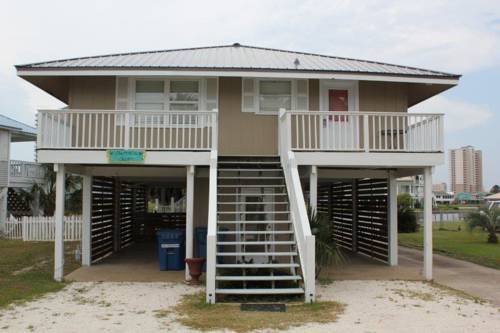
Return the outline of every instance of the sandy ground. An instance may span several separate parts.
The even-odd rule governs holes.
[[[77,282],[70,285],[61,291],[22,305],[13,306],[0,312],[0,332],[121,332],[192,332],[175,322],[175,314],[165,314],[167,310],[177,302],[183,294],[193,293],[202,290],[181,284],[167,283],[113,283]],[[326,325],[309,324],[305,326],[291,329],[290,332],[425,332],[497,332],[500,325],[500,309],[488,304],[481,304],[420,282],[394,281],[339,281],[327,286],[318,286],[318,297],[323,300],[334,300],[346,304],[346,309],[337,322]]]

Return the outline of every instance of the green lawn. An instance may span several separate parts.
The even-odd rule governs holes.
[[[53,280],[53,266],[54,242],[25,242],[17,240],[8,240],[0,239],[0,308],[5,306],[13,302],[30,300],[45,293],[59,290],[65,286],[65,283],[58,283]],[[65,243],[65,274],[77,268],[78,264],[75,262],[73,253],[76,243]]]
[[[464,223],[439,223],[434,225],[433,234],[433,242],[434,252],[447,255],[455,258],[465,260],[493,268],[500,269],[500,244],[489,244],[486,242],[488,234],[478,229],[471,232],[468,230]],[[422,248],[423,239],[422,234],[422,229],[418,232],[414,233],[399,233],[399,244],[404,246],[416,248]]]

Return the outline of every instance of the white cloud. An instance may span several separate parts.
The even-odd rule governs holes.
[[[418,104],[410,109],[410,112],[421,113],[444,113],[445,117],[444,124],[446,132],[457,132],[469,128],[477,127],[486,122],[494,115],[486,106],[469,103],[468,102],[453,100],[439,95]]]

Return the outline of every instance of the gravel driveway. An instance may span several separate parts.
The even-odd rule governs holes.
[[[175,321],[175,314],[168,311],[184,294],[199,292],[201,289],[180,284],[166,283],[73,283],[61,291],[22,305],[17,305],[0,311],[0,332],[121,332],[192,332],[189,328],[182,326]],[[327,286],[318,286],[319,300],[334,300],[346,304],[346,309],[337,322],[325,325],[309,324],[304,327],[292,328],[291,332],[336,332],[469,332],[496,332],[500,326],[500,309],[487,303],[481,304],[474,300],[460,297],[451,292],[420,282],[392,281],[339,281]]]

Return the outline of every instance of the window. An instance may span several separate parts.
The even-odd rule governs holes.
[[[161,80],[162,81],[144,80],[137,80],[135,90],[135,110],[164,110],[165,108],[164,88],[165,82]]]
[[[281,107],[287,110],[291,110],[292,104],[292,96],[291,81],[278,81],[264,80],[259,82],[259,111],[265,113],[273,113],[278,112]]]
[[[198,110],[200,98],[199,87],[199,81],[190,81],[184,80],[182,81],[170,81],[170,91],[169,96],[170,106],[169,110],[180,111],[193,111]]]

